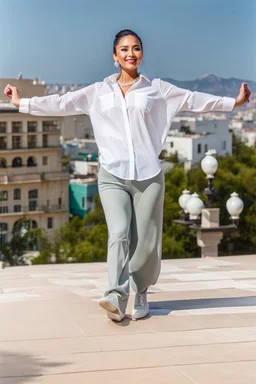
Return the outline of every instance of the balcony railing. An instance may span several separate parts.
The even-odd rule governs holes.
[[[70,177],[69,172],[62,171],[50,172],[44,172],[36,171],[37,168],[33,167],[21,167],[18,169],[25,168],[24,173],[20,174],[12,174],[7,172],[3,172],[3,169],[0,169],[0,183],[2,183],[6,184],[11,182],[15,183],[16,182],[27,182],[36,181],[40,182],[41,181],[62,180],[68,180]],[[35,171],[32,173],[27,173],[26,169],[29,169],[27,168],[31,168]],[[12,168],[13,171],[16,168]]]
[[[0,151],[7,151],[28,150],[43,149],[48,148],[46,149],[53,148],[61,148],[61,145],[59,144],[51,145],[53,144],[47,144],[40,146],[36,146],[32,148],[31,148],[28,146],[19,146],[15,148],[14,147],[10,148],[0,148]]]
[[[52,125],[54,126],[43,126],[43,128],[42,132],[45,133],[60,133],[60,128],[58,126]]]
[[[62,204],[56,204],[48,205],[44,205],[20,206],[20,210],[12,208],[10,209],[8,206],[8,212],[4,213],[0,213],[0,217],[3,215],[14,214],[12,213],[19,214],[31,213],[42,212],[49,212],[66,211],[69,209],[66,205]],[[1,207],[5,205],[6,207],[6,202],[1,202],[0,205]],[[15,205],[19,205],[16,201]]]

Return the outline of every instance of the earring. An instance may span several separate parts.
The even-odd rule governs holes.
[[[117,61],[115,61],[114,64],[115,67],[119,67],[119,62]]]

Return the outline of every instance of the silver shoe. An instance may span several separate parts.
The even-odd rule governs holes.
[[[100,307],[106,310],[108,318],[115,321],[122,321],[125,316],[125,314],[121,311],[119,303],[119,297],[118,293],[114,292],[111,292],[107,295],[100,299],[99,303]]]
[[[147,290],[140,294],[138,294],[136,293],[135,297],[134,308],[132,312],[132,319],[135,320],[142,318],[143,318],[149,314],[149,305],[147,301]]]

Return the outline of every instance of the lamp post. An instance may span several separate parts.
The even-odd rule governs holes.
[[[244,205],[236,192],[232,193],[226,204],[226,206],[233,224],[225,225],[220,225],[219,221],[220,209],[218,208],[213,208],[213,203],[217,193],[213,186],[214,175],[218,168],[218,163],[214,155],[217,151],[207,151],[201,163],[202,169],[206,175],[206,178],[208,183],[207,188],[204,189],[204,193],[207,197],[206,207],[196,192],[192,196],[188,190],[183,191],[179,199],[179,203],[183,211],[183,219],[174,220],[174,223],[186,225],[193,230],[196,231],[197,237],[197,243],[201,250],[201,257],[214,256],[218,256],[218,245],[224,234],[237,228],[238,221]]]

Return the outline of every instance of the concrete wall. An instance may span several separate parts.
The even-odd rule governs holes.
[[[61,128],[61,136],[65,139],[71,139],[75,138],[82,139],[86,138],[88,136],[92,138],[93,136],[94,138],[93,129],[91,123],[91,121],[88,115],[77,115],[73,116],[69,116],[63,117]]]
[[[7,84],[11,84],[11,85],[16,87],[19,89],[21,97],[26,98],[30,98],[34,96],[45,96],[46,94],[46,85],[44,84],[40,84],[36,83],[36,81],[32,79],[25,79],[5,78],[0,78],[0,100],[5,102],[10,100],[3,93],[5,88]]]

